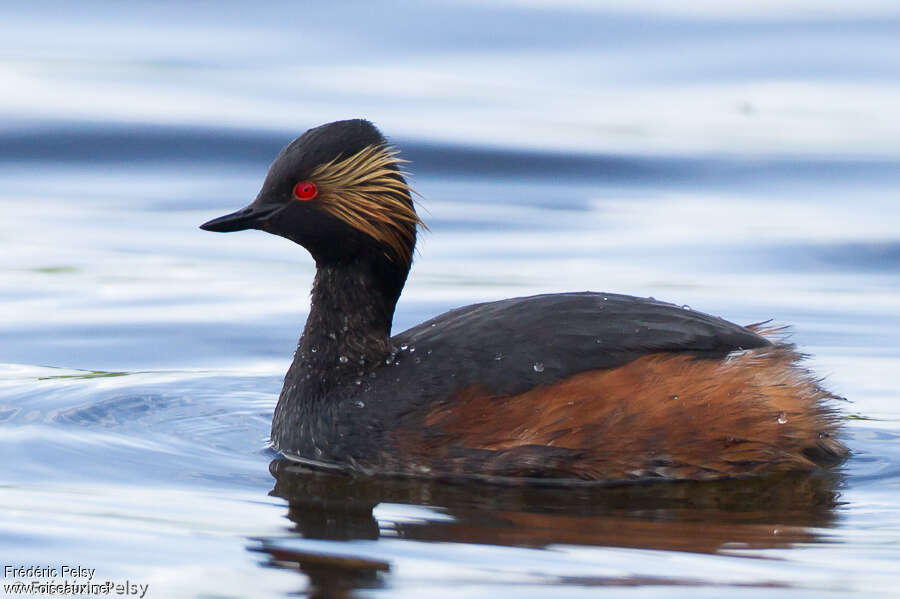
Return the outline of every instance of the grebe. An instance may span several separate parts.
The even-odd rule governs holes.
[[[285,147],[275,159],[256,199],[246,208],[207,222],[200,228],[221,233],[256,228],[290,239],[307,249],[317,263],[310,312],[272,418],[271,442],[286,457],[315,466],[368,473],[444,477],[572,479],[607,481],[646,479],[715,479],[814,469],[840,462],[848,451],[837,439],[839,420],[827,401],[833,398],[800,363],[792,346],[767,338],[759,325],[744,327],[713,316],[655,300],[608,293],[579,292],[515,298],[457,308],[392,337],[390,333],[395,306],[410,270],[419,220],[397,154],[374,125],[365,120],[345,120],[314,127]]]

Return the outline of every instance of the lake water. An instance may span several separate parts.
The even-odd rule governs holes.
[[[888,2],[692,3],[690,10],[651,0],[631,3],[510,1],[319,4],[37,2],[0,8],[0,269],[0,557],[2,566],[95,568],[93,583],[130,584],[150,597],[382,596],[386,597],[615,596],[895,597],[900,575],[900,403],[894,380],[900,373],[900,61],[900,9]],[[424,234],[394,324],[398,331],[460,304],[532,293],[588,289],[652,296],[745,323],[767,320],[793,325],[793,338],[831,389],[843,396],[852,459],[837,473],[715,484],[674,484],[618,488],[531,489],[353,478],[307,472],[283,463],[266,447],[271,412],[305,317],[314,264],[300,247],[260,232],[212,236],[196,226],[252,200],[276,151],[310,125],[359,115],[373,119],[408,157],[429,233]],[[64,582],[63,577],[4,574],[4,581]]]

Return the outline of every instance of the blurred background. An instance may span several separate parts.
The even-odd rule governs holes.
[[[267,596],[316,587],[272,554],[289,550],[320,564],[323,555],[368,559],[371,571],[353,586],[394,596],[490,594],[498,582],[519,584],[524,596],[589,593],[599,580],[631,591],[718,596],[721,591],[775,596],[786,586],[801,594],[888,595],[896,589],[900,539],[900,415],[894,381],[900,362],[900,6],[886,1],[709,2],[536,0],[350,2],[84,2],[0,4],[0,255],[6,256],[0,281],[0,481],[0,556],[39,565],[78,558],[107,578],[147,582],[155,596]],[[373,500],[376,537],[360,545],[346,529],[316,541],[286,525],[284,498],[270,497],[268,421],[307,310],[314,265],[301,247],[256,231],[223,236],[198,231],[198,224],[250,202],[278,150],[310,126],[355,116],[371,119],[407,157],[427,224],[395,321],[398,331],[460,304],[530,293],[585,289],[653,296],[744,323],[767,320],[793,325],[793,341],[813,356],[809,365],[844,397],[854,455],[825,518],[792,523],[815,531],[775,548],[754,536],[776,537],[785,514],[759,516],[752,541],[730,527],[705,555],[672,550],[671,535],[700,534],[666,529],[635,549],[611,548],[616,539],[541,538],[541,544],[568,543],[555,554],[484,536],[485,548],[444,530],[447,554],[401,538],[400,522],[427,527],[455,520],[448,505],[422,500]],[[745,559],[748,546],[779,563]],[[536,525],[509,525],[526,535]],[[324,577],[348,578],[345,567]]]

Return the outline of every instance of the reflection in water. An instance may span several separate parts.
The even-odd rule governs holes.
[[[380,479],[314,471],[281,458],[270,463],[270,471],[277,481],[271,494],[289,501],[288,515],[302,539],[345,540],[378,540],[382,535],[424,541],[541,548],[557,544],[722,553],[751,549],[786,548],[819,540],[814,528],[828,527],[834,522],[841,481],[840,474],[782,475],[759,479],[614,486],[514,486],[405,479]],[[288,549],[265,540],[260,549],[270,555],[270,565],[298,569],[309,577],[311,593],[323,596],[345,595],[353,588],[381,587],[383,573],[390,571],[390,563],[356,557],[343,557]],[[432,507],[432,515],[395,522],[379,522],[372,509],[386,503]],[[629,579],[591,581],[595,584],[691,584],[687,581]]]

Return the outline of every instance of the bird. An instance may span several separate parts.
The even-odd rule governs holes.
[[[392,336],[393,313],[411,268],[418,230],[423,228],[399,152],[368,119],[349,119],[313,127],[283,148],[273,162],[255,199],[247,207],[204,223],[200,228],[218,233],[257,229],[289,239],[307,250],[316,264],[309,313],[273,414],[270,445],[287,458],[314,468],[359,474],[546,483],[729,479],[789,472],[811,472],[839,465],[850,453],[841,440],[841,420],[832,395],[803,363],[805,357],[764,323],[744,326],[679,305],[642,297],[587,291],[512,298],[456,308]]]

